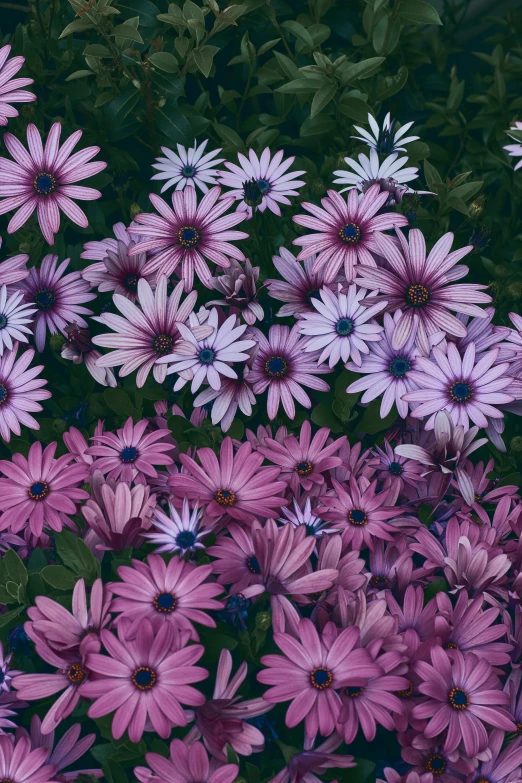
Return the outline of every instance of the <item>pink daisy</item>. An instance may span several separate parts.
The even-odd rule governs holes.
[[[11,51],[11,46],[7,45],[0,48],[0,126],[7,126],[9,118],[17,117],[19,113],[11,104],[14,103],[24,103],[31,102],[36,100],[36,95],[28,91],[21,89],[33,83],[34,80],[30,78],[13,78],[17,72],[21,69],[25,61],[25,57],[19,56],[12,57],[8,62],[8,58]]]
[[[233,202],[233,198],[225,198],[217,203],[221,190],[218,186],[211,189],[202,199],[198,207],[195,188],[188,186],[182,191],[175,191],[172,195],[172,209],[158,195],[150,194],[151,202],[159,214],[139,213],[135,219],[137,227],[130,226],[128,232],[141,238],[131,250],[132,255],[152,250],[157,251],[143,268],[144,274],[159,273],[170,277],[181,262],[185,291],[191,291],[193,287],[194,271],[205,287],[210,287],[211,273],[205,259],[227,269],[230,265],[228,256],[242,261],[246,257],[231,241],[248,238],[248,233],[229,230],[244,219],[244,213],[239,212],[223,216]]]
[[[19,254],[0,262],[0,286],[7,285],[9,293],[13,292],[14,288],[13,284],[17,283],[24,279],[29,275],[29,270],[25,267],[30,257],[26,254]],[[0,250],[2,246],[2,237],[0,237]],[[17,291],[20,286],[16,286]]]
[[[222,602],[214,599],[224,591],[221,586],[214,583],[205,582],[212,572],[212,565],[196,566],[183,560],[176,555],[171,558],[167,565],[160,555],[152,554],[147,557],[147,563],[136,560],[132,560],[132,567],[122,565],[118,569],[118,575],[122,581],[108,583],[108,590],[117,596],[111,604],[111,611],[121,613],[117,621],[123,619],[132,621],[130,632],[134,632],[143,619],[149,619],[155,632],[165,623],[173,624],[195,641],[199,640],[193,622],[213,628],[217,627],[214,621],[204,610],[219,610],[223,608]]]
[[[59,532],[67,521],[66,515],[76,514],[78,502],[88,499],[89,494],[79,487],[88,475],[88,467],[80,463],[70,464],[73,458],[71,454],[65,454],[54,460],[57,443],[51,443],[43,450],[40,442],[35,442],[30,447],[27,460],[22,454],[16,453],[12,455],[12,460],[0,460],[0,470],[5,477],[0,478],[0,509],[4,512],[0,519],[1,527],[15,533],[22,529],[29,522],[31,532],[36,536],[40,536],[44,526]]]
[[[213,759],[210,763],[207,752],[202,743],[194,742],[189,746],[179,739],[174,739],[170,744],[170,756],[166,758],[160,754],[150,752],[145,754],[145,759],[149,767],[134,767],[134,774],[141,783],[233,783],[239,772],[238,764],[216,764]]]
[[[262,582],[260,565],[255,552],[253,533],[260,523],[256,520],[250,529],[233,522],[227,524],[226,535],[220,535],[214,545],[207,548],[207,554],[216,559],[212,563],[213,572],[218,575],[218,583],[230,586],[230,594],[241,594],[244,589],[253,584],[260,585]]]
[[[73,200],[96,200],[102,195],[98,190],[72,184],[97,174],[107,166],[105,162],[89,162],[100,150],[98,146],[89,147],[71,155],[72,151],[82,136],[82,131],[75,131],[60,148],[61,123],[57,122],[52,125],[44,150],[40,133],[34,124],[28,124],[27,131],[28,152],[17,138],[8,132],[4,136],[4,144],[16,163],[0,157],[0,178],[4,181],[0,186],[0,215],[18,208],[8,226],[8,233],[13,233],[25,224],[35,209],[43,236],[50,245],[54,244],[54,236],[60,229],[60,209],[74,223],[84,228],[88,227],[88,218]]]
[[[2,780],[12,783],[57,783],[57,766],[53,764],[47,764],[48,758],[48,751],[44,748],[31,749],[31,743],[29,737],[23,736],[16,738],[9,734],[0,735],[0,774],[2,774]]]
[[[38,412],[43,409],[39,402],[52,396],[50,391],[41,388],[48,383],[45,379],[37,378],[44,365],[39,365],[28,369],[35,354],[33,349],[25,350],[17,360],[18,343],[14,343],[13,350],[5,353],[0,359],[0,435],[4,441],[9,442],[11,437],[11,432],[20,437],[22,425],[38,431],[41,427],[31,413]]]
[[[270,297],[285,303],[276,314],[280,317],[291,315],[299,319],[305,311],[311,313],[315,310],[312,305],[312,301],[319,298],[320,292],[324,287],[334,291],[333,283],[327,284],[324,279],[324,267],[313,274],[312,269],[316,259],[315,255],[305,258],[302,265],[298,262],[293,254],[284,247],[279,247],[279,256],[272,256],[273,263],[279,273],[284,280],[274,279],[268,279],[264,282],[268,288]]]
[[[135,243],[130,237],[123,223],[117,223],[113,228],[117,240],[108,239],[101,242],[86,242],[80,258],[95,259],[102,255],[101,260],[89,266],[81,271],[81,276],[93,286],[98,286],[98,291],[102,292],[113,291],[117,294],[124,296],[134,302],[137,298],[138,284],[141,279],[145,279],[153,289],[155,274],[144,275],[143,270],[148,258],[147,253],[132,254]]]
[[[32,304],[36,309],[34,330],[36,347],[40,351],[44,350],[47,330],[52,334],[59,332],[66,336],[66,325],[76,323],[81,327],[87,328],[87,323],[82,316],[93,314],[91,310],[84,307],[83,304],[96,298],[96,293],[89,293],[90,285],[84,280],[79,272],[65,273],[71,259],[66,259],[58,266],[58,256],[47,255],[43,258],[40,268],[32,267],[27,278],[20,284],[20,288],[24,293],[26,301]]]
[[[81,729],[81,723],[76,723],[68,729],[54,747],[55,735],[54,730],[44,735],[41,730],[41,721],[37,714],[32,716],[30,727],[30,735],[25,733],[24,728],[18,731],[29,737],[32,750],[43,749],[47,752],[47,760],[49,764],[56,766],[60,781],[73,782],[81,775],[93,776],[99,779],[103,777],[102,769],[91,769],[64,771],[67,766],[73,764],[85,754],[95,742],[97,735],[93,733],[86,735],[80,739]]]
[[[313,217],[298,215],[293,218],[296,223],[320,233],[306,235],[296,239],[292,242],[303,247],[296,260],[301,261],[315,253],[318,254],[312,269],[313,273],[325,266],[325,282],[332,282],[343,264],[347,282],[353,282],[355,264],[364,264],[376,268],[376,262],[372,253],[386,254],[383,248],[393,245],[390,239],[382,235],[382,231],[396,227],[407,225],[408,221],[406,217],[398,213],[392,212],[376,215],[388,198],[388,192],[381,192],[378,184],[370,187],[361,198],[356,188],[349,190],[346,202],[336,191],[328,190],[328,195],[321,201],[323,209],[305,201],[302,205]],[[365,286],[373,289],[379,287],[372,284]],[[379,237],[383,237],[381,243],[376,242]]]

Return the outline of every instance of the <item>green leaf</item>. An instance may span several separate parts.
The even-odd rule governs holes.
[[[438,13],[435,8],[423,0],[403,0],[399,7],[398,13],[399,17],[413,23],[420,24],[424,24],[443,25]]]
[[[176,73],[178,70],[178,62],[176,58],[173,54],[166,52],[157,52],[149,56],[148,61],[155,67],[168,73]]]
[[[65,80],[67,82],[88,77],[89,76],[94,75],[92,71],[88,70],[80,70],[74,72],[68,76]]]
[[[331,118],[323,114],[321,114],[313,118],[309,117],[302,123],[300,130],[300,136],[303,137],[320,135],[322,134],[331,132],[337,128],[337,123]]]
[[[467,201],[479,191],[484,183],[481,181],[474,181],[472,182],[467,182],[456,187],[450,190],[449,193],[448,200],[454,198],[455,196],[464,201]]]
[[[438,578],[428,584],[424,589],[424,604],[428,603],[438,592],[443,592],[449,593],[449,587],[446,579],[442,578]]]
[[[289,82],[277,88],[276,92],[296,94],[308,94],[316,91],[329,84],[327,77],[323,76],[315,75],[308,78],[300,78]]]
[[[41,574],[42,578],[55,589],[64,590],[73,590],[79,578],[66,568],[59,565],[49,565],[42,569]]]
[[[117,129],[121,125],[124,120],[135,107],[141,95],[134,86],[130,86],[105,105],[104,111],[113,129]]]
[[[396,74],[385,77],[379,84],[376,90],[376,100],[382,101],[390,97],[400,91],[404,86],[408,78],[408,70],[405,66],[401,66]]]
[[[0,616],[0,628],[7,625],[24,611],[25,607],[22,605],[1,615]]]
[[[242,139],[234,130],[225,125],[218,123],[214,123],[213,127],[225,144],[233,149],[242,150],[244,146]]]
[[[93,28],[94,24],[90,21],[86,19],[75,19],[74,21],[67,25],[61,33],[59,39],[63,38],[75,32],[83,32]]]
[[[358,79],[365,79],[375,74],[385,60],[385,57],[372,57],[354,64],[350,63],[346,63],[338,68],[337,72],[341,79],[343,85],[348,83],[352,84],[357,82]]]
[[[322,111],[332,100],[337,92],[337,84],[334,82],[329,84],[326,84],[317,91],[313,99],[311,109],[311,117],[314,117]]]
[[[19,585],[23,586],[27,585],[28,575],[26,567],[18,555],[14,550],[10,549],[3,555],[2,562],[2,573],[5,573],[8,579]]]
[[[275,51],[274,56],[277,62],[284,74],[288,79],[293,80],[299,78],[300,73],[297,67],[293,61],[287,56]]]
[[[430,187],[434,184],[441,184],[442,180],[436,168],[430,164],[428,160],[424,160],[424,175],[427,183]]]
[[[117,25],[110,34],[112,36],[116,36],[143,44],[144,42],[140,34],[136,28],[131,25],[127,23],[122,23],[124,24]]]
[[[339,420],[335,417],[329,405],[323,404],[319,404],[313,408],[310,418],[312,422],[321,427],[328,427],[333,432],[341,432],[342,428],[339,423]]]
[[[214,55],[219,51],[218,47],[206,45],[199,49],[193,51],[193,58],[198,68],[205,77],[209,76],[212,67]]]
[[[86,579],[90,584],[96,578],[99,568],[99,563],[83,540],[80,539],[70,531],[63,530],[59,533],[55,533],[54,537],[57,551],[62,561],[78,576]]]
[[[170,105],[168,104],[163,107],[157,109],[156,116],[157,125],[167,138],[186,145],[192,143],[194,136],[190,125],[188,121],[181,112],[177,105]]]
[[[92,44],[85,47],[83,51],[83,56],[97,57],[101,58],[112,57],[114,56],[110,49],[104,45],[98,44]]]
[[[355,425],[355,429],[359,432],[363,432],[369,434],[375,434],[384,431],[396,420],[397,416],[396,406],[394,405],[386,417],[381,418],[380,413],[381,399],[377,398],[370,403],[366,409],[360,422]]]
[[[372,41],[374,49],[378,54],[387,55],[393,52],[399,41],[401,24],[399,19],[394,19],[390,16],[384,16],[377,24],[374,31]]]
[[[339,111],[351,119],[361,123],[367,123],[368,119],[368,114],[372,113],[370,108],[366,102],[359,98],[351,96],[342,98],[338,106]]]
[[[152,28],[157,27],[157,23],[156,18],[160,9],[153,3],[148,0],[118,0],[117,4],[118,10],[124,13],[128,12],[129,16],[138,16],[140,26]]]
[[[305,47],[310,50],[314,49],[314,42],[309,32],[303,25],[296,21],[292,20],[284,21],[281,26],[297,38],[297,40],[304,44]]]

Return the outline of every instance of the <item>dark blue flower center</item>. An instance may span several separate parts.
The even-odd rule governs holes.
[[[46,482],[42,481],[38,481],[33,483],[28,489],[28,494],[30,499],[38,501],[44,499],[48,495],[50,490],[49,486]]]
[[[269,182],[267,180],[263,179],[259,179],[257,182],[258,187],[262,195],[266,195],[270,190],[271,186]]]
[[[191,178],[195,175],[196,170],[194,166],[190,165],[187,165],[182,168],[182,172],[181,172],[184,177]]]
[[[262,202],[263,196],[259,182],[254,179],[243,182],[243,195],[245,203],[252,208],[256,207]]]
[[[247,560],[247,566],[250,572],[254,574],[260,574],[261,572],[260,565],[258,560],[256,556],[252,555]]]
[[[52,174],[46,172],[42,172],[37,174],[33,181],[33,187],[37,194],[45,196],[49,195],[55,191],[57,186],[56,179]]]
[[[349,686],[344,689],[345,696],[346,695],[352,698],[356,698],[360,696],[361,695],[363,691],[363,687],[361,686],[356,687],[354,686]]]
[[[319,289],[312,289],[310,290],[309,290],[305,297],[307,302],[311,305],[312,300],[321,300],[320,291]]]
[[[313,472],[313,464],[309,461],[303,461],[296,464],[295,469],[299,476],[305,477],[309,475]]]
[[[123,286],[129,291],[133,293],[137,292],[138,284],[140,277],[136,274],[132,274],[130,273],[125,276],[123,280]]]
[[[134,685],[140,690],[148,690],[152,688],[156,682],[156,674],[154,670],[145,666],[141,666],[135,670],[131,678]]]
[[[423,284],[412,284],[407,289],[405,293],[405,303],[411,307],[419,308],[422,307],[428,303],[430,299],[430,294],[428,289]]]
[[[271,378],[281,378],[285,376],[288,370],[288,362],[283,358],[279,356],[274,356],[267,359],[264,365],[265,373]]]
[[[8,321],[7,317],[3,314],[0,314],[0,329],[6,328]]]
[[[375,148],[377,152],[385,153],[389,154],[393,151],[394,129],[395,123],[395,119],[391,124],[389,129],[387,128],[383,128],[380,130],[376,146]]]
[[[172,336],[165,334],[161,334],[154,337],[152,343],[152,347],[155,353],[159,355],[163,356],[169,353],[172,349],[173,344],[173,340]]]
[[[389,584],[389,580],[387,576],[380,574],[374,574],[370,579],[370,583],[373,587],[380,588],[384,588]]]
[[[0,405],[2,405],[7,401],[9,394],[7,387],[2,383],[0,383]]]
[[[234,505],[236,501],[236,495],[234,491],[230,489],[220,488],[215,492],[215,499],[218,504],[227,507]]]
[[[348,523],[355,526],[364,526],[368,524],[367,515],[361,508],[356,508],[349,511],[347,518]]]
[[[353,245],[358,244],[361,238],[361,230],[359,226],[354,223],[349,223],[340,228],[338,234],[341,240],[345,243]]]
[[[333,681],[333,676],[332,672],[327,669],[323,667],[316,667],[310,674],[310,681],[313,687],[317,689],[323,690],[331,686]]]
[[[471,398],[472,392],[470,385],[464,382],[458,382],[451,386],[449,390],[450,395],[453,401],[458,403],[462,403],[467,401]]]
[[[166,614],[170,614],[176,607],[177,601],[174,595],[168,592],[162,592],[157,595],[154,599],[153,604],[156,611],[160,613]]]
[[[56,297],[54,293],[48,289],[38,291],[35,297],[35,303],[38,309],[45,311],[50,310],[54,305],[56,301]]]
[[[129,464],[135,462],[138,457],[138,451],[135,447],[130,446],[124,447],[120,453],[120,458],[125,464]]]
[[[469,700],[467,695],[465,691],[457,687],[453,687],[450,691],[448,695],[449,702],[452,707],[457,710],[466,710],[469,704]]]
[[[201,238],[200,232],[196,228],[192,226],[184,226],[178,230],[177,235],[179,243],[185,248],[192,248],[196,246]]]
[[[404,468],[403,467],[400,463],[396,462],[391,462],[388,469],[390,474],[391,474],[395,476],[400,476],[403,472]]]
[[[411,368],[411,364],[409,360],[405,357],[400,356],[392,360],[389,366],[389,369],[392,375],[397,378],[403,378],[406,374]]]
[[[443,756],[437,753],[433,753],[428,756],[425,761],[425,771],[434,775],[440,775],[444,773],[446,769],[447,765],[446,761]]]
[[[0,684],[2,684],[4,682],[5,678],[5,673],[1,668],[0,671]]]
[[[354,328],[354,321],[350,318],[341,318],[337,323],[335,327],[336,331],[339,336],[348,336],[353,332]]]
[[[201,350],[198,357],[201,363],[208,365],[212,364],[215,358],[215,353],[212,349],[208,348],[203,348],[205,349]]]
[[[193,532],[189,531],[182,531],[177,535],[175,540],[177,545],[182,549],[187,549],[191,548],[194,544],[196,540],[196,536]]]

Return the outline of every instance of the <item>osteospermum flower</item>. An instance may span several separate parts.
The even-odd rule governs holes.
[[[92,733],[80,738],[81,730],[81,723],[76,723],[68,729],[54,747],[55,734],[54,730],[44,735],[41,730],[41,721],[37,714],[32,716],[30,727],[30,734],[26,735],[30,738],[31,750],[46,749],[48,763],[57,767],[58,777],[67,783],[75,781],[80,775],[89,775],[99,779],[103,777],[102,769],[88,769],[68,771],[64,771],[69,765],[73,764],[87,752],[96,740],[96,734]]]
[[[303,246],[296,260],[301,261],[313,254],[318,253],[312,269],[313,273],[325,266],[325,282],[332,282],[343,265],[347,281],[351,282],[354,277],[354,268],[357,263],[377,267],[371,251],[386,255],[381,246],[387,247],[392,244],[391,240],[382,235],[382,231],[396,227],[407,225],[408,221],[405,216],[392,212],[376,215],[388,198],[388,192],[381,192],[380,186],[376,184],[370,187],[361,198],[355,188],[349,191],[346,202],[336,191],[329,190],[326,198],[322,199],[322,209],[313,204],[305,202],[301,205],[313,216],[297,215],[293,219],[296,223],[317,232],[308,234],[293,240],[294,244]],[[382,237],[381,244],[377,243],[377,237]],[[378,285],[369,285],[370,288],[378,288]]]
[[[383,301],[367,308],[360,302],[366,295],[366,289],[358,289],[355,284],[350,285],[347,294],[342,293],[342,287],[339,283],[337,295],[326,288],[320,291],[318,299],[312,299],[311,305],[316,309],[313,313],[304,312],[298,326],[299,331],[310,338],[304,347],[305,352],[320,352],[319,364],[327,360],[331,369],[340,361],[345,363],[351,358],[358,367],[362,363],[361,354],[368,354],[370,349],[367,343],[380,341],[383,327],[375,323],[367,323],[386,306]]]
[[[361,135],[351,137],[359,140],[377,152],[388,153],[406,151],[403,145],[410,143],[419,139],[419,136],[404,136],[414,124],[412,120],[399,128],[398,129],[396,120],[392,121],[389,111],[385,117],[381,128],[371,113],[368,113],[368,123],[370,127],[370,131],[355,125],[352,127]]]
[[[453,336],[462,337],[466,336],[466,329],[462,322],[448,311],[452,311],[478,317],[488,317],[477,305],[491,303],[491,297],[482,292],[487,286],[472,283],[447,285],[464,276],[469,270],[464,266],[456,266],[459,260],[471,251],[472,245],[450,252],[454,236],[450,231],[440,238],[427,256],[424,236],[419,229],[411,229],[407,241],[401,231],[397,232],[401,250],[389,241],[383,241],[377,236],[376,243],[392,269],[376,268],[365,263],[359,268],[357,282],[361,285],[381,291],[380,296],[368,299],[372,303],[381,299],[387,301],[387,310],[394,311],[400,307],[402,314],[393,337],[392,347],[398,349],[404,346],[413,331],[416,337],[416,343],[424,355],[428,355],[430,350],[429,337],[441,331]]]
[[[192,512],[186,497],[180,514],[173,504],[169,503],[169,515],[166,514],[157,506],[152,519],[152,529],[144,537],[153,544],[159,545],[154,553],[178,553],[183,556],[187,552],[194,552],[198,549],[203,549],[204,545],[201,541],[209,531],[199,526],[203,512],[198,509],[197,502]]]
[[[9,118],[17,117],[19,113],[11,104],[14,103],[24,103],[31,102],[36,100],[36,95],[28,91],[21,89],[33,83],[34,80],[30,78],[13,78],[17,72],[21,69],[26,59],[21,56],[16,56],[8,60],[11,49],[11,45],[7,45],[0,48],[0,126],[7,126]]]
[[[147,253],[131,254],[135,243],[126,232],[125,227],[121,224],[126,238],[117,242],[116,249],[108,248],[102,261],[90,265],[80,272],[82,276],[92,286],[97,285],[100,292],[112,291],[116,294],[124,296],[134,302],[138,299],[138,282],[144,278],[153,289],[155,274],[143,275],[143,268],[147,261]],[[82,257],[87,257],[83,252]]]
[[[12,689],[10,685],[12,678],[22,673],[21,671],[11,668],[11,663],[13,651],[6,655],[4,653],[4,648],[2,643],[0,641],[0,693],[8,693]]]
[[[139,213],[135,219],[137,226],[128,228],[129,233],[141,237],[131,252],[137,254],[152,250],[156,251],[143,268],[144,274],[157,273],[170,277],[181,262],[181,274],[186,292],[193,289],[194,271],[205,287],[210,287],[211,273],[205,258],[224,268],[229,268],[229,256],[238,260],[244,260],[244,253],[230,242],[247,238],[248,233],[229,230],[243,220],[244,216],[242,212],[223,215],[233,203],[233,198],[227,197],[217,203],[221,190],[218,186],[211,189],[202,199],[198,206],[195,188],[188,186],[182,191],[175,191],[172,196],[172,209],[158,195],[150,194],[151,202],[159,214]]]
[[[267,208],[276,215],[281,216],[280,204],[288,205],[292,203],[287,196],[297,196],[299,188],[304,185],[306,181],[296,179],[307,172],[303,170],[287,172],[295,159],[294,155],[283,161],[284,150],[279,150],[272,158],[269,148],[265,148],[259,159],[253,149],[249,149],[248,157],[238,152],[239,165],[225,161],[225,166],[229,171],[221,173],[219,183],[232,189],[231,193],[226,193],[224,197],[231,195],[239,203],[237,207],[239,211],[246,212],[251,218],[253,205],[262,213]],[[248,188],[245,188],[245,183],[255,183],[259,202],[254,205],[249,202]]]
[[[329,391],[328,383],[314,376],[330,372],[329,367],[319,366],[315,358],[307,356],[303,351],[305,340],[301,339],[297,324],[292,328],[276,325],[270,327],[268,338],[257,329],[251,331],[260,346],[253,363],[250,377],[255,395],[260,394],[268,388],[267,411],[270,420],[275,419],[281,402],[286,413],[292,420],[295,416],[294,398],[305,408],[310,408],[312,404],[308,394],[303,390],[302,385],[318,391]]]
[[[88,227],[87,216],[74,200],[95,200],[102,196],[99,190],[74,184],[98,173],[106,167],[106,162],[89,162],[101,149],[96,146],[88,147],[72,155],[72,151],[82,136],[82,131],[75,131],[60,148],[61,123],[57,122],[51,126],[44,149],[39,131],[33,123],[29,124],[27,130],[28,152],[17,138],[8,132],[4,136],[4,143],[15,162],[0,157],[0,197],[4,197],[0,204],[0,214],[17,209],[8,226],[8,233],[13,233],[25,224],[35,209],[43,236],[50,245],[54,244],[54,236],[60,229],[60,210],[74,223],[84,228]]]
[[[272,298],[286,303],[279,310],[277,314],[280,317],[292,315],[296,318],[300,318],[304,312],[314,312],[311,301],[319,298],[320,291],[325,288],[334,289],[334,285],[325,283],[325,269],[322,268],[316,272],[312,272],[316,257],[315,255],[305,258],[302,265],[298,262],[293,254],[284,247],[279,247],[280,255],[271,257],[274,265],[284,281],[277,279],[267,279],[265,283]]]
[[[517,142],[517,143],[504,146],[503,148],[507,151],[510,157],[522,157],[522,145],[520,142],[520,138],[509,133],[509,131],[506,131],[507,135],[511,138]],[[522,134],[522,122],[516,120],[514,126],[510,126],[510,130],[515,131]],[[514,169],[515,171],[522,166],[522,159],[516,163]]]
[[[339,532],[339,528],[333,528],[329,526],[330,523],[324,521],[312,511],[311,502],[310,497],[307,497],[302,509],[294,496],[293,501],[293,511],[287,508],[282,509],[284,517],[277,520],[283,524],[291,524],[295,529],[303,524],[306,528],[307,534],[319,539],[324,534]]]
[[[159,173],[152,175],[151,180],[167,180],[161,189],[161,193],[174,186],[176,190],[182,190],[188,185],[199,188],[203,193],[207,193],[210,185],[216,185],[218,176],[221,172],[215,168],[225,160],[216,157],[221,151],[221,147],[204,154],[205,149],[208,143],[208,138],[199,145],[195,142],[193,147],[188,149],[179,144],[177,146],[178,154],[165,147],[160,148],[166,157],[157,157],[153,168],[157,169]]]
[[[30,364],[35,354],[34,349],[27,349],[17,360],[18,343],[14,343],[13,349],[5,353],[0,359],[0,435],[4,441],[9,442],[13,432],[18,437],[21,433],[21,425],[37,430],[41,427],[31,413],[42,411],[39,401],[50,398],[51,392],[41,388],[47,384],[46,379],[37,378],[44,365],[38,365],[29,369]]]
[[[67,340],[63,345],[61,349],[61,357],[76,364],[84,363],[86,368],[93,378],[99,383],[104,386],[117,387],[117,381],[112,370],[109,368],[100,367],[96,364],[102,355],[99,351],[95,349],[88,329],[83,329],[79,327],[77,323],[67,324],[64,330],[67,336]]]
[[[20,290],[24,292],[25,300],[35,308],[36,313],[34,329],[36,346],[39,351],[44,351],[47,330],[52,334],[60,332],[65,336],[67,324],[77,323],[80,327],[87,328],[87,323],[82,316],[93,314],[91,310],[84,307],[83,304],[96,298],[96,293],[89,293],[90,285],[84,280],[79,272],[65,273],[69,265],[70,259],[65,259],[58,267],[58,256],[47,255],[43,258],[40,268],[32,267],[27,278],[20,285]]]
[[[192,783],[233,783],[239,772],[238,764],[210,765],[206,749],[200,742],[194,742],[189,746],[179,739],[174,739],[170,744],[170,757],[166,758],[158,753],[146,753],[145,758],[149,767],[134,767],[134,774],[141,783]]]
[[[66,515],[75,514],[79,502],[88,498],[89,494],[78,487],[88,475],[88,467],[80,463],[70,464],[73,458],[71,454],[66,454],[54,459],[57,443],[51,443],[43,450],[40,442],[35,442],[30,447],[27,460],[22,454],[16,453],[12,455],[12,460],[0,460],[0,470],[3,475],[0,479],[0,509],[4,512],[0,520],[0,526],[4,529],[8,528],[15,533],[22,529],[29,522],[32,533],[37,537],[41,535],[44,526],[56,531],[61,531]]]
[[[389,193],[385,206],[390,206],[400,203],[406,194],[433,195],[430,191],[415,191],[405,184],[418,177],[419,169],[413,166],[408,166],[408,156],[399,157],[398,151],[390,154],[381,163],[377,152],[371,148],[369,157],[362,153],[358,154],[358,162],[350,157],[344,157],[345,162],[353,171],[337,170],[333,172],[336,176],[334,184],[347,185],[339,192],[344,192],[354,187],[365,193],[373,184],[378,184],[381,191]]]
[[[502,418],[504,412],[493,406],[511,402],[515,399],[507,392],[514,379],[505,375],[509,368],[509,363],[494,365],[500,349],[494,349],[485,354],[479,361],[475,363],[475,345],[471,343],[462,357],[454,344],[449,343],[446,356],[437,346],[433,350],[433,360],[418,356],[416,370],[412,370],[410,377],[419,388],[404,395],[404,400],[419,403],[412,413],[413,418],[429,417],[425,424],[426,429],[434,429],[436,412],[446,410],[452,418],[455,425],[462,425],[465,431],[469,429],[469,420],[480,427],[488,427],[488,418]]]
[[[0,262],[0,286],[7,285],[9,294],[14,291],[14,285],[24,279],[29,275],[29,270],[25,267],[30,257],[26,254],[19,254]],[[0,236],[0,248],[1,250],[3,240]],[[16,290],[19,288],[16,285]]]
[[[227,432],[232,424],[238,408],[247,417],[252,416],[252,407],[257,402],[252,390],[250,378],[251,374],[251,366],[246,362],[231,365],[237,378],[222,378],[220,388],[216,390],[209,386],[205,389],[195,398],[193,403],[195,408],[201,408],[211,403],[211,420],[214,425],[220,424],[223,432]]]
[[[31,749],[31,743],[29,737],[23,736],[16,738],[8,734],[3,734],[0,738],[0,768],[4,780],[10,783],[57,783],[57,766],[53,764],[47,764],[48,754],[46,748]]]

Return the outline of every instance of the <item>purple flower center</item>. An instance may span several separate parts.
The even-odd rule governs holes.
[[[187,165],[183,167],[181,172],[183,176],[187,178],[191,178],[195,176],[196,171],[195,167],[191,165]]]
[[[419,308],[422,307],[428,303],[430,299],[430,294],[428,289],[423,284],[412,284],[407,289],[405,293],[405,303],[411,307]]]
[[[472,395],[472,391],[471,386],[467,383],[461,381],[454,384],[450,387],[449,392],[451,398],[454,402],[459,403],[463,403],[469,401]]]
[[[50,490],[48,483],[42,481],[38,481],[33,483],[28,489],[28,494],[30,499],[37,501],[43,500],[49,494]]]
[[[55,191],[57,187],[56,180],[52,173],[42,172],[37,174],[33,181],[33,185],[34,189],[38,195],[45,196],[49,195]]]
[[[353,686],[349,686],[344,689],[344,694],[350,697],[351,698],[356,698],[360,696],[364,690],[362,686],[355,687]]]
[[[339,237],[342,242],[353,245],[358,244],[361,239],[362,234],[359,226],[354,223],[350,223],[341,227],[338,233]]]
[[[168,592],[162,592],[157,595],[154,599],[153,603],[154,607],[157,612],[165,614],[169,614],[174,611],[177,605],[177,600],[173,594]]]
[[[309,475],[313,472],[313,464],[309,461],[303,461],[298,463],[297,463],[294,469],[299,476],[305,477]]]
[[[152,348],[155,353],[162,356],[168,354],[172,350],[173,342],[173,338],[169,335],[161,334],[154,337],[152,343]]]
[[[469,700],[467,695],[465,691],[457,687],[453,687],[450,691],[448,695],[449,704],[456,710],[466,710],[469,705]]]
[[[66,673],[69,680],[72,684],[79,684],[83,682],[85,678],[85,673],[80,663],[72,663],[68,668]]]
[[[123,282],[123,286],[129,291],[133,293],[137,293],[138,284],[140,277],[136,274],[129,273],[124,277]]]
[[[184,226],[179,229],[177,235],[179,244],[183,247],[188,249],[196,246],[199,242],[201,238],[200,232],[196,228],[192,226]]]
[[[406,357],[400,356],[392,360],[389,366],[389,370],[392,375],[396,378],[403,378],[406,374],[411,368],[411,363]]]
[[[522,735],[522,723],[515,723],[517,729],[516,733],[518,737],[519,736]]]
[[[437,753],[433,753],[428,756],[425,761],[425,771],[434,775],[441,775],[446,771],[447,765],[446,761],[442,755]]]
[[[138,451],[135,447],[129,446],[128,447],[124,447],[120,453],[120,457],[122,462],[126,464],[134,463],[137,459],[139,455]]]
[[[141,666],[135,670],[131,678],[134,685],[140,690],[150,690],[156,682],[156,674],[154,670],[149,667]]]
[[[316,667],[310,674],[310,681],[312,686],[317,689],[322,690],[326,689],[332,685],[333,681],[333,675],[331,671],[326,668],[322,667]]]
[[[47,311],[51,309],[54,305],[56,301],[56,297],[52,290],[48,289],[44,289],[37,292],[35,296],[35,304],[38,309],[43,311]]]
[[[356,508],[349,511],[347,518],[348,523],[355,526],[364,526],[368,524],[367,514],[360,508]]]
[[[0,384],[0,406],[4,404],[7,401],[9,394],[8,390],[5,384],[1,383]]]
[[[202,364],[208,365],[212,364],[214,360],[216,355],[214,351],[209,348],[205,348],[200,351],[198,358]]]
[[[236,494],[230,489],[219,488],[215,494],[215,499],[217,503],[223,506],[228,507],[234,505],[236,501]]]
[[[255,555],[251,555],[246,561],[247,567],[250,572],[254,574],[260,574],[261,572],[259,561]]]
[[[196,537],[194,533],[190,531],[182,531],[177,535],[175,540],[177,545],[182,549],[190,549],[194,544],[196,540]]]
[[[353,332],[354,328],[354,321],[350,318],[341,318],[337,323],[335,327],[337,334],[342,337],[349,336]]]
[[[408,687],[409,688],[397,691],[396,690],[396,695],[400,698],[409,698],[413,695],[414,691],[414,688],[413,683],[410,679]]]
[[[389,466],[388,470],[390,474],[395,476],[399,476],[403,473],[404,469],[403,467],[400,463],[396,462],[391,462]]]
[[[285,376],[288,371],[288,362],[283,358],[279,356],[272,356],[265,361],[264,367],[266,375],[270,378],[281,378]]]
[[[384,575],[374,574],[370,580],[370,584],[374,587],[381,588],[386,587],[389,583],[389,578]]]

